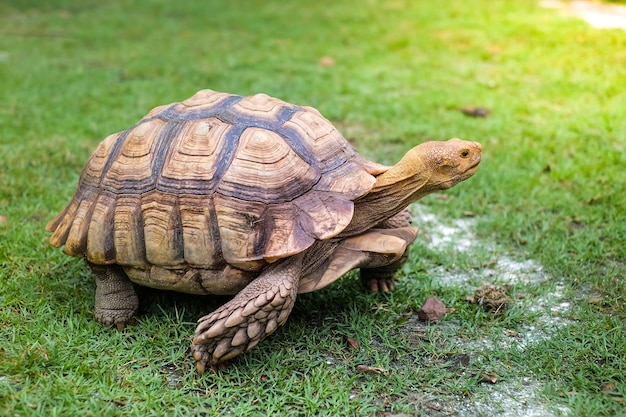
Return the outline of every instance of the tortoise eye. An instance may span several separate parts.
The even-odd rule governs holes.
[[[469,157],[470,153],[469,150],[465,149],[460,152],[460,156],[463,158],[465,158]]]

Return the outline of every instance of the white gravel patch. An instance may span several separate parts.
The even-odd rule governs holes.
[[[533,323],[522,327],[515,332],[504,330],[502,334],[487,338],[470,340],[458,338],[457,343],[465,352],[487,354],[492,349],[517,349],[521,351],[534,344],[551,338],[555,329],[569,325],[571,321],[563,317],[569,310],[572,304],[565,299],[564,288],[555,277],[551,277],[540,263],[532,259],[515,259],[498,246],[496,242],[479,240],[474,232],[476,218],[457,219],[444,223],[424,205],[414,205],[414,222],[420,229],[420,238],[432,251],[440,251],[448,254],[461,253],[465,256],[479,256],[488,253],[491,259],[487,267],[467,271],[454,267],[450,270],[443,267],[437,267],[429,271],[434,285],[445,287],[464,287],[471,291],[483,284],[500,285],[524,284],[533,286],[546,285],[554,285],[554,290],[540,297],[516,299],[514,303],[523,303],[526,310],[537,315]],[[541,383],[535,380],[530,375],[519,380],[510,380],[486,386],[486,392],[481,392],[479,397],[454,399],[446,403],[446,408],[454,409],[454,416],[471,416],[538,417],[548,417],[567,414],[569,410],[562,408],[551,411],[538,393],[542,387]],[[478,358],[482,355],[471,355]]]
[[[541,385],[530,378],[524,378],[519,380],[509,381],[495,385],[489,387],[487,393],[484,397],[467,400],[454,404],[455,416],[463,417],[478,416],[525,417],[552,417],[558,415],[547,409],[542,403],[542,398],[536,393],[541,389]],[[569,410],[561,406],[558,410],[559,414],[567,414]]]
[[[434,249],[438,249],[442,250],[453,249],[460,252],[466,252],[470,250],[474,244],[473,226],[476,224],[473,218],[461,219],[453,220],[451,225],[444,224],[433,214],[427,211],[426,207],[415,203],[412,208],[416,223],[420,229],[420,235],[426,235],[430,242],[429,246]]]

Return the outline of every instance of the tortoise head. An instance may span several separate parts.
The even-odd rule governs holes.
[[[376,184],[367,200],[373,200],[390,198],[395,200],[393,211],[401,205],[405,206],[433,192],[447,189],[469,178],[476,172],[481,159],[482,148],[479,143],[461,140],[456,138],[441,142],[437,141],[423,143],[409,150],[401,160],[387,171],[377,177]]]
[[[427,142],[417,146],[409,152],[414,154],[406,156],[418,158],[430,174],[427,187],[436,190],[440,190],[447,189],[472,176],[477,170],[481,160],[482,148],[480,143],[461,140],[457,138],[442,142]]]

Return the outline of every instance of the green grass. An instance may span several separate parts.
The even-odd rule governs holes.
[[[541,383],[541,401],[553,412],[566,405],[573,415],[626,415],[626,304],[626,31],[593,29],[583,22],[537,6],[535,1],[348,1],[289,2],[269,1],[202,2],[57,0],[48,2],[8,1],[0,3],[0,217],[0,288],[0,415],[381,415],[384,411],[437,415],[428,404],[485,396],[488,390],[479,373],[495,371],[503,382],[530,376]],[[365,293],[353,275],[322,291],[301,297],[287,325],[223,372],[197,377],[188,350],[196,319],[224,301],[149,291],[138,324],[120,333],[97,325],[92,316],[94,285],[85,264],[49,246],[44,226],[69,200],[84,162],[100,140],[110,133],[127,128],[156,105],[185,99],[201,88],[244,94],[263,92],[291,102],[315,106],[357,144],[364,155],[384,163],[394,163],[408,147],[426,140],[458,137],[481,141],[485,155],[478,175],[448,192],[448,200],[428,196],[422,203],[443,219],[460,218],[466,210],[476,214],[478,242],[497,242],[499,252],[540,261],[554,281],[541,286],[518,284],[514,290],[527,296],[497,317],[464,300],[467,289],[440,285],[429,275],[437,267],[479,271],[493,254],[486,248],[478,258],[417,245],[396,292],[386,295]],[[454,366],[455,358],[469,350],[462,342],[497,337],[505,329],[521,329],[539,322],[530,305],[551,293],[559,280],[571,305],[565,316],[571,323],[522,350],[505,345],[474,357],[468,366]],[[425,327],[407,315],[433,294],[455,309],[442,323]],[[471,105],[490,108],[493,114],[484,120],[465,117],[458,108]],[[380,375],[355,373],[360,363],[389,371]],[[348,349],[345,336],[359,340],[359,350]],[[321,57],[333,57],[335,66],[320,65]]]

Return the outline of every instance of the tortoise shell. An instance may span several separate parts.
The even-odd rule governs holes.
[[[148,271],[154,266],[161,270],[177,271],[175,276],[159,286],[167,288],[189,271],[218,271],[225,280],[232,276],[222,272],[228,268],[251,272],[258,271],[266,264],[304,251],[317,240],[329,239],[340,233],[352,220],[355,199],[369,192],[375,181],[374,176],[387,168],[362,158],[332,124],[313,108],[297,106],[263,94],[245,97],[205,90],[182,102],[156,107],[130,129],[107,137],[93,153],[82,172],[77,191],[70,203],[46,228],[54,233],[49,241],[56,246],[65,245],[64,252],[100,265],[119,264],[128,272],[133,270]],[[128,273],[135,282],[142,280]]]

